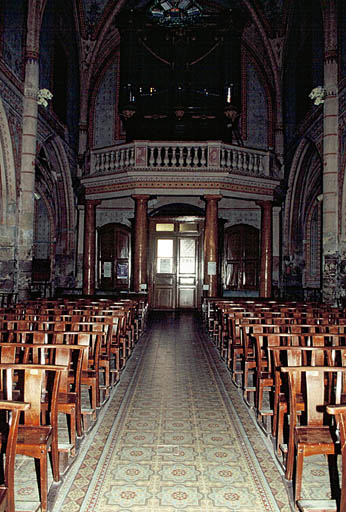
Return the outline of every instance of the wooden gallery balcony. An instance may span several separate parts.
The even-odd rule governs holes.
[[[82,178],[82,182],[86,189],[87,198],[108,198],[123,195],[125,190],[129,193],[155,193],[200,195],[206,193],[219,193],[241,198],[272,198],[274,189],[280,184],[281,171],[275,164],[274,153],[216,141],[191,142],[157,141],[138,141],[92,150],[89,163]]]

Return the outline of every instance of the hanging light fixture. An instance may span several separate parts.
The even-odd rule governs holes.
[[[170,26],[184,26],[193,23],[202,16],[203,12],[201,7],[195,0],[156,0],[149,9],[148,14],[161,25]]]

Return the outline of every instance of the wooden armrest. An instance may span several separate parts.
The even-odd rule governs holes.
[[[5,400],[0,400],[0,409],[13,410],[17,409],[18,410],[22,411],[30,409],[31,405],[30,403],[26,402],[15,401]]]
[[[328,405],[327,408],[327,412],[330,414],[341,414],[346,413],[346,405]]]

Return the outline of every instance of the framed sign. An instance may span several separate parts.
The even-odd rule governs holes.
[[[128,277],[128,263],[117,263],[117,279],[127,279]]]

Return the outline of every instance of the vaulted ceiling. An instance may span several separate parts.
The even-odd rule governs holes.
[[[199,0],[198,3],[204,9],[210,12],[215,12],[227,9],[240,10],[247,14],[251,21],[251,11],[257,15],[262,20],[264,25],[270,30],[278,31],[282,20],[284,11],[291,2],[290,0],[207,0]],[[83,23],[85,32],[92,37],[101,30],[102,25],[111,17],[114,11],[119,9],[119,4],[121,9],[138,9],[143,10],[148,9],[153,0],[125,0],[117,2],[113,0],[78,0],[80,13]]]

